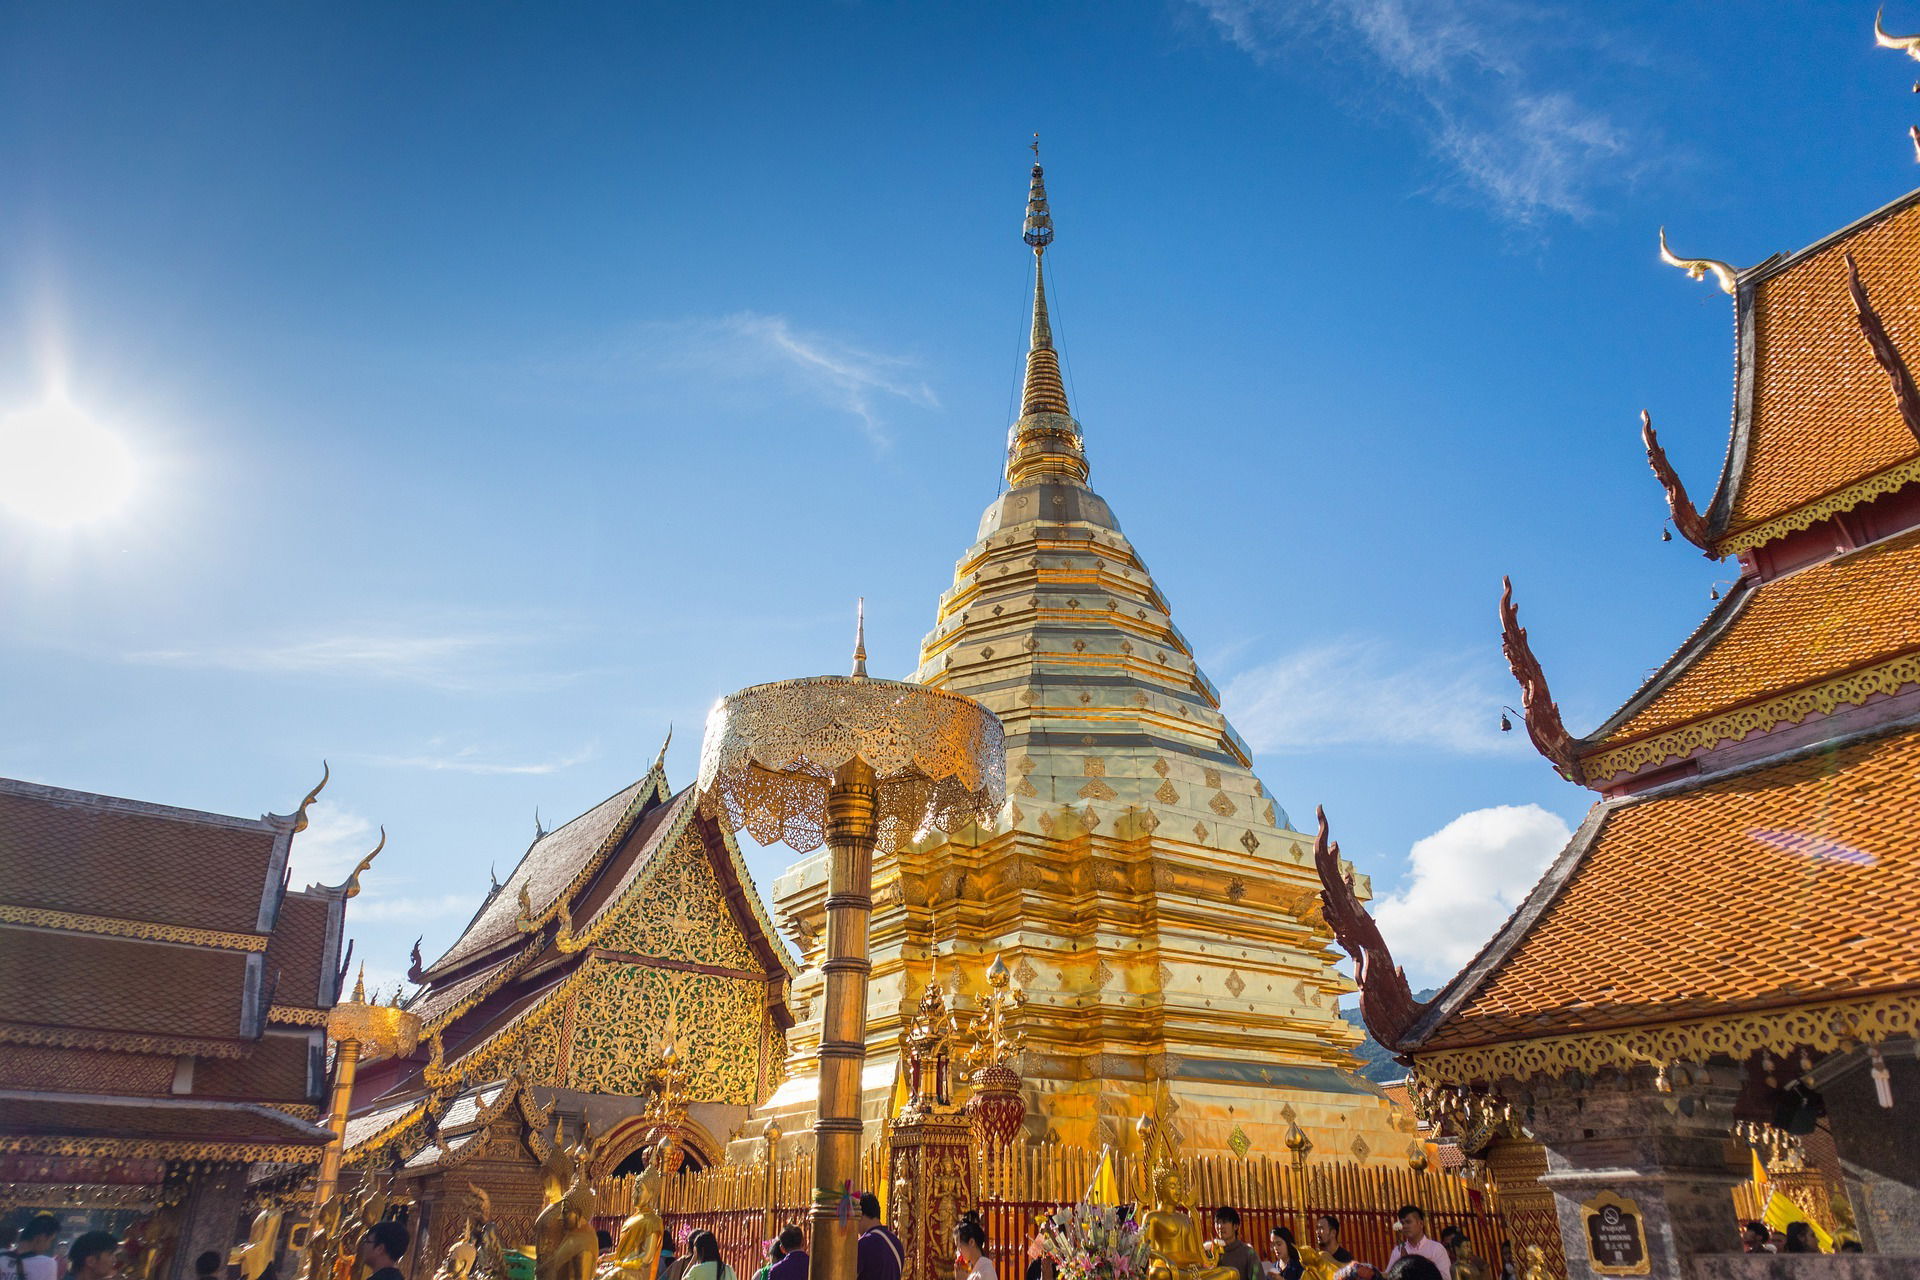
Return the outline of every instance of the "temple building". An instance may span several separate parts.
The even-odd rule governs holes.
[[[1920,585],[1920,397],[1907,360],[1920,349],[1920,190],[1805,248],[1746,269],[1667,256],[1699,278],[1711,272],[1735,298],[1738,340],[1732,435],[1717,492],[1704,513],[1695,508],[1648,423],[1643,436],[1677,530],[1715,561],[1735,557],[1739,576],[1690,638],[1598,729],[1581,738],[1565,729],[1509,593],[1501,607],[1505,651],[1523,688],[1527,732],[1556,769],[1601,796],[1567,848],[1485,949],[1426,1006],[1413,1004],[1382,949],[1363,964],[1362,1005],[1374,1034],[1413,1065],[1416,1097],[1484,1151],[1491,1164],[1540,1175],[1501,1200],[1518,1237],[1565,1254],[1566,1275],[1756,1276],[1800,1273],[1739,1255],[1731,1190],[1751,1172],[1756,1152],[1776,1167],[1803,1215],[1834,1237],[1857,1235],[1867,1255],[1904,1255],[1820,1274],[1906,1275],[1920,1249],[1920,1061]],[[1350,903],[1340,940],[1366,955],[1371,923]],[[1558,1234],[1542,1241],[1524,1208],[1539,1203]],[[1329,866],[1326,889],[1337,900],[1341,876]]]
[[[347,1130],[347,1176],[396,1179],[413,1202],[423,1245],[411,1265],[430,1268],[460,1227],[470,1184],[489,1194],[492,1217],[511,1245],[525,1243],[542,1200],[542,1177],[556,1143],[588,1145],[594,1178],[637,1170],[664,1127],[674,1131],[687,1167],[717,1161],[727,1138],[776,1085],[785,1053],[791,969],[731,835],[698,812],[691,787],[674,794],[660,757],[642,778],[556,830],[539,834],[504,884],[495,886],[446,954],[410,975],[422,986],[406,1007],[421,1020],[418,1051],[369,1063],[359,1074]]]
[[[1338,972],[1318,907],[1309,845],[1260,780],[1149,569],[1089,480],[1090,463],[1068,401],[1051,332],[1043,264],[1053,231],[1040,165],[1032,170],[1025,239],[1035,256],[1031,335],[1020,415],[1009,432],[1005,491],[986,511],[922,646],[916,681],[978,699],[1006,726],[1009,804],[993,825],[876,854],[865,1099],[871,1139],[889,1114],[899,1080],[899,1038],[930,978],[943,984],[964,1016],[985,988],[983,973],[997,954],[1027,998],[1020,1020],[1030,1141],[1137,1146],[1132,1121],[1159,1106],[1192,1154],[1253,1151],[1279,1157],[1295,1124],[1330,1159],[1404,1160],[1411,1137],[1377,1088],[1355,1076],[1357,1032],[1340,1018],[1336,1004],[1353,984]],[[791,1077],[765,1109],[796,1142],[804,1142],[815,1095],[822,979],[816,966],[797,980]],[[798,862],[775,884],[776,914],[812,966],[820,960],[828,864],[823,853]]]
[[[249,1202],[297,1194],[332,1136],[317,1124],[325,1085],[324,1023],[340,989],[343,912],[366,862],[341,886],[291,891],[286,883],[291,844],[319,787],[290,815],[238,818],[0,778],[0,1202],[15,1211],[51,1210],[71,1223],[84,1216],[131,1231],[133,1261],[144,1276],[185,1280],[198,1253],[231,1245]]]

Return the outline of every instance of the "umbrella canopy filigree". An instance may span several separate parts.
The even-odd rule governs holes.
[[[699,777],[702,807],[708,814],[765,845],[783,842],[799,853],[818,848],[825,839],[827,799],[838,770],[854,760],[862,761],[875,774],[877,839],[882,848],[897,849],[930,830],[952,832],[970,821],[988,821],[1004,803],[1004,739],[999,720],[973,700],[914,684],[855,676],[820,676],[752,686],[717,701],[708,719]]]

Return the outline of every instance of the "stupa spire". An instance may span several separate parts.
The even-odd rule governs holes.
[[[1049,481],[1084,483],[1089,473],[1078,425],[1072,418],[1052,334],[1045,290],[1044,253],[1055,237],[1041,167],[1038,161],[1038,134],[1034,137],[1036,163],[1032,166],[1023,240],[1034,251],[1035,269],[1030,347],[1027,357],[1020,416],[1009,432],[1007,477],[1010,487]]]

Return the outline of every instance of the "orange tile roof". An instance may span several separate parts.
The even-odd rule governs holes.
[[[1722,1014],[1744,1006],[1804,1003],[1920,984],[1920,949],[1914,946],[1915,903],[1920,903],[1920,729],[1910,725],[1893,734],[1805,753],[1770,766],[1597,807],[1568,873],[1556,867],[1466,974],[1488,965],[1447,1012],[1414,1052]]]
[[[272,1004],[308,1008],[329,1007],[333,1002],[332,974],[328,974],[327,936],[335,908],[327,899],[290,892],[284,897],[264,959]]]
[[[1910,203],[1838,235],[1755,284],[1752,317],[1755,363],[1744,472],[1737,480],[1724,533],[1736,533],[1880,471],[1920,451],[1898,413],[1885,376],[1860,333],[1846,286],[1844,255],[1850,251],[1859,263],[1863,283],[1894,341],[1911,362],[1920,362],[1920,203]]]
[[[1671,666],[1635,695],[1615,718],[1588,739],[1592,752],[1798,687],[1920,647],[1920,528],[1845,556],[1747,590],[1730,621],[1716,632],[1705,628]]]
[[[309,1068],[315,1049],[305,1035],[267,1034],[254,1044],[243,1058],[234,1059],[209,1059],[196,1064],[192,1093],[199,1097],[292,1104],[313,1104],[321,1100],[309,1091]]]

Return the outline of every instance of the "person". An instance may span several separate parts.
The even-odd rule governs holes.
[[[21,1280],[20,1259],[15,1250],[15,1244],[19,1233],[17,1228],[9,1224],[0,1224],[0,1280]]]
[[[198,1255],[194,1262],[196,1280],[216,1280],[225,1269],[221,1254],[213,1250],[207,1250]]]
[[[1425,1255],[1409,1253],[1390,1265],[1385,1273],[1386,1280],[1448,1280],[1448,1274],[1442,1265]],[[1429,1237],[1422,1237],[1430,1244],[1438,1244]]]
[[[1043,1254],[1031,1258],[1025,1270],[1023,1280],[1057,1280],[1057,1264],[1052,1257]]]
[[[1764,1223],[1757,1221],[1749,1221],[1743,1224],[1741,1235],[1742,1252],[1748,1254],[1770,1253],[1774,1251],[1769,1241],[1769,1232]]]
[[[1840,1241],[1837,1249],[1838,1253],[1852,1253],[1859,1254],[1864,1252],[1862,1242],[1852,1238],[1845,1238]]]
[[[119,1242],[111,1232],[95,1230],[83,1233],[73,1241],[68,1253],[71,1280],[111,1280],[119,1268]]]
[[[897,1236],[882,1220],[879,1202],[875,1194],[869,1192],[859,1195],[856,1222],[859,1233],[856,1249],[856,1280],[899,1280],[904,1259],[904,1249]]]
[[[1470,1239],[1463,1228],[1455,1224],[1442,1229],[1441,1238],[1450,1256],[1454,1280],[1490,1280],[1488,1264],[1474,1249]]]
[[[783,1252],[777,1236],[774,1240],[767,1242],[766,1258],[760,1268],[755,1272],[753,1280],[766,1280],[775,1264],[782,1258]]]
[[[769,1270],[768,1280],[808,1280],[810,1268],[810,1259],[805,1247],[806,1239],[804,1230],[799,1224],[788,1224],[779,1232],[775,1247],[780,1250],[780,1257]]]
[[[694,1261],[684,1273],[686,1280],[736,1280],[734,1271],[721,1257],[719,1243],[716,1236],[710,1231],[702,1230],[694,1233],[690,1242]]]
[[[1241,1280],[1262,1280],[1261,1262],[1257,1253],[1240,1237],[1241,1217],[1237,1209],[1229,1205],[1221,1205],[1213,1210],[1212,1216],[1216,1238],[1221,1242],[1216,1263],[1222,1267],[1228,1267],[1238,1272]]]
[[[1805,1221],[1795,1221],[1788,1224],[1786,1231],[1784,1253],[1818,1253],[1822,1252],[1813,1233],[1812,1224]]]
[[[404,1280],[396,1264],[406,1254],[411,1242],[410,1233],[405,1225],[390,1219],[374,1223],[367,1231],[356,1249],[356,1259],[359,1264],[373,1269],[369,1280]]]
[[[663,1233],[660,1246],[655,1280],[670,1280],[678,1274],[675,1269],[677,1265],[675,1244],[671,1233]]]
[[[611,1232],[603,1228],[597,1228],[595,1231],[598,1253],[603,1256],[611,1252],[614,1242]]]
[[[31,1218],[22,1232],[16,1254],[23,1280],[58,1280],[58,1264],[52,1253],[52,1248],[59,1229],[58,1219],[50,1213],[40,1213]]]
[[[995,1264],[986,1251],[987,1237],[975,1211],[968,1210],[953,1231],[960,1262],[968,1268],[965,1280],[998,1280]]]
[[[1388,1257],[1388,1272],[1392,1274],[1394,1264],[1404,1258],[1424,1257],[1438,1269],[1442,1280],[1451,1280],[1451,1260],[1445,1247],[1439,1242],[1426,1234],[1426,1219],[1423,1209],[1416,1205],[1408,1204],[1401,1207],[1397,1215],[1402,1238]]]
[[[1263,1263],[1263,1269],[1269,1280],[1301,1280],[1304,1268],[1292,1231],[1283,1225],[1275,1225],[1270,1232],[1270,1258]]]
[[[1341,1244],[1341,1224],[1338,1216],[1327,1214],[1316,1218],[1314,1224],[1315,1247],[1339,1267],[1354,1262],[1354,1255]]]

